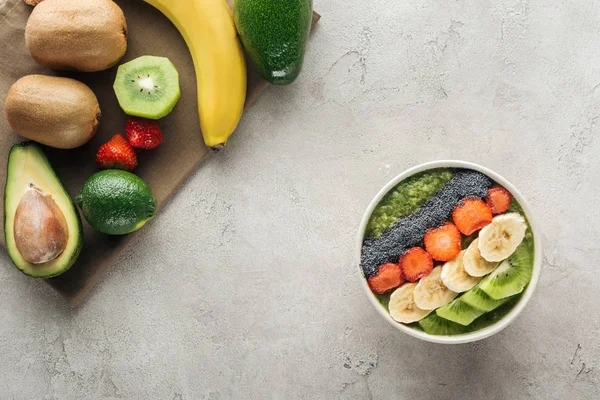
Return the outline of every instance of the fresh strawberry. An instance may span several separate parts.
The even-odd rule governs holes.
[[[131,146],[141,149],[150,150],[156,148],[162,141],[163,134],[157,122],[154,120],[136,117],[130,117],[126,125],[125,131]]]
[[[414,247],[407,250],[400,258],[399,263],[403,276],[407,281],[414,282],[427,275],[433,270],[433,261],[430,255],[421,248],[419,247]]]
[[[493,214],[498,214],[507,211],[510,206],[512,199],[510,192],[502,187],[494,187],[489,189],[487,198],[486,199],[486,204],[490,209]]]
[[[469,198],[464,200],[454,209],[452,217],[454,223],[460,232],[468,236],[491,223],[492,219],[492,212],[488,206],[480,199],[473,198]]]
[[[134,170],[137,166],[137,158],[133,148],[122,135],[117,134],[108,142],[102,145],[97,152],[96,161],[99,166],[104,169],[115,168],[130,171]]]
[[[461,250],[461,235],[456,226],[450,223],[446,223],[440,227],[429,229],[424,236],[424,242],[426,250],[432,258],[438,261],[449,261],[455,258]]]
[[[387,263],[380,266],[376,274],[368,278],[368,284],[372,291],[376,293],[381,294],[398,287],[404,283],[399,265],[391,263]]]

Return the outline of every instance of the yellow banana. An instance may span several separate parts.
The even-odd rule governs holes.
[[[182,35],[191,53],[196,73],[198,94],[198,106],[201,129],[206,146],[217,149],[223,147],[239,122],[243,111],[246,93],[246,66],[242,47],[238,38],[231,11],[225,0],[144,0],[161,12],[172,22]]]

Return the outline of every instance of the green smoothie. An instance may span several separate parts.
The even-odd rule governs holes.
[[[433,335],[456,335],[474,332],[490,326],[504,318],[518,304],[527,288],[533,271],[534,250],[534,239],[531,227],[520,204],[510,195],[505,206],[497,215],[512,213],[517,213],[525,219],[526,228],[523,239],[515,251],[504,261],[510,265],[511,272],[497,268],[497,273],[489,273],[479,282],[489,291],[484,293],[479,289],[479,285],[458,295],[454,300],[459,312],[470,309],[473,317],[466,322],[460,319],[455,319],[440,312],[445,318],[440,317],[434,310],[420,321],[404,324],[412,329],[424,331]],[[426,201],[435,196],[444,199],[446,190],[439,192],[459,173],[457,169],[434,169],[416,174],[402,181],[386,194],[374,210],[368,223],[364,241],[380,240],[385,231],[398,228],[401,219],[410,215],[421,208],[421,215],[427,208]],[[511,285],[504,282],[511,273],[521,280],[517,289],[493,299],[486,294],[495,292],[490,290],[490,285]],[[389,313],[392,290],[383,294],[373,293],[383,308]],[[461,249],[466,249],[480,235],[478,231],[469,236],[461,235]],[[469,301],[474,295],[461,301],[461,296],[479,290],[479,296],[484,296],[480,305]],[[434,267],[444,265],[444,262],[434,261]],[[451,215],[446,222],[453,223]],[[491,182],[490,185],[497,187],[497,183]],[[481,198],[485,201],[485,191]],[[475,307],[475,315],[471,307]]]
[[[384,231],[391,228],[400,218],[413,212],[418,209],[420,205],[430,198],[452,178],[453,174],[449,169],[437,169],[416,174],[404,180],[397,185],[388,193],[383,198],[373,212],[367,226],[366,233],[366,237],[380,237]]]

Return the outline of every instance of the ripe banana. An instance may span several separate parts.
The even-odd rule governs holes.
[[[198,95],[198,108],[202,133],[207,146],[216,149],[223,147],[237,126],[243,111],[246,93],[246,66],[241,44],[239,40],[230,9],[225,0],[145,0],[164,14],[177,28],[185,40],[192,56],[196,72]]]
[[[479,240],[478,238],[471,243],[465,252],[463,259],[463,263],[465,271],[471,276],[476,277],[481,277],[490,273],[495,270],[499,263],[497,262],[490,262],[486,260],[481,256],[480,251],[478,246]]]
[[[445,263],[442,268],[441,275],[442,283],[451,290],[459,293],[467,291],[476,285],[481,279],[481,277],[473,277],[466,272],[463,263],[463,258],[467,250],[463,250],[452,260]]]
[[[525,220],[519,213],[508,213],[494,217],[491,223],[482,229],[479,234],[478,246],[482,257],[486,260],[492,262],[501,261],[511,256],[523,239],[527,228]]]
[[[391,294],[388,306],[390,315],[395,321],[403,323],[412,323],[420,320],[429,314],[432,310],[422,310],[415,304],[414,297],[414,291],[417,284],[415,283],[406,283]]]
[[[430,274],[422,278],[421,279],[414,290],[414,301],[418,307],[424,310],[432,310],[437,308],[452,301],[458,294],[445,286],[441,278],[442,267],[439,266],[434,268]]]

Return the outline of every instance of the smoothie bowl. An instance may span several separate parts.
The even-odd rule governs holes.
[[[357,240],[357,260],[361,281],[373,305],[386,320],[405,333],[423,340],[440,343],[464,343],[482,339],[497,333],[510,324],[523,309],[534,291],[539,277],[541,265],[541,238],[529,205],[515,187],[495,172],[475,164],[461,161],[437,161],[420,165],[401,174],[388,183],[371,202],[361,222]]]

